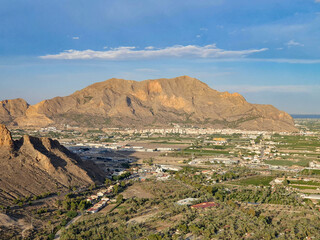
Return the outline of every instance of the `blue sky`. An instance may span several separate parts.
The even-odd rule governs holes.
[[[27,1],[15,0],[0,0],[0,100],[22,97],[32,104],[51,97],[68,95],[95,82],[102,81],[113,77],[138,80],[187,75],[198,78],[213,88],[221,91],[240,92],[249,102],[271,104],[290,113],[320,113],[320,0],[174,0],[95,0],[91,1],[77,0],[31,0]]]

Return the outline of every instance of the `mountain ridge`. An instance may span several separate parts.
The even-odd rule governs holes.
[[[101,183],[104,179],[102,171],[97,166],[90,162],[83,161],[75,154],[71,152],[61,145],[57,140],[53,140],[49,138],[38,138],[25,135],[19,140],[12,140],[11,134],[5,125],[0,124],[0,198],[1,202],[7,202],[21,196],[32,195],[38,195],[47,192],[54,192],[66,190],[70,187],[75,186],[88,186],[97,182]]]
[[[68,96],[49,99],[28,107],[22,115],[12,116],[12,122],[20,126],[45,126],[61,124],[67,124],[76,126],[97,127],[117,126],[130,127],[157,126],[163,126],[173,123],[177,123],[215,127],[224,127],[251,130],[284,131],[297,131],[290,115],[270,105],[249,104],[240,93],[220,92],[211,88],[206,84],[197,79],[186,76],[181,76],[169,79],[165,78],[140,81],[127,80],[114,78],[101,82],[95,83]]]

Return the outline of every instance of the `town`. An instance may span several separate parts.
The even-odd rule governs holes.
[[[7,212],[13,211],[17,213],[22,210],[36,212],[33,219],[46,219],[51,222],[52,229],[45,228],[52,238],[72,239],[72,231],[92,231],[82,229],[81,222],[102,221],[102,216],[108,216],[107,222],[120,221],[117,217],[126,216],[126,228],[135,226],[144,229],[141,224],[147,224],[147,229],[152,229],[155,235],[165,236],[165,234],[188,237],[197,235],[188,224],[183,227],[183,214],[190,214],[194,211],[220,211],[227,206],[242,214],[252,214],[256,216],[274,217],[277,204],[283,221],[286,215],[301,211],[319,218],[320,182],[320,131],[316,124],[296,120],[296,124],[300,129],[300,133],[246,131],[227,129],[210,129],[191,127],[181,127],[177,125],[167,129],[80,129],[68,126],[62,129],[51,127],[39,129],[12,129],[13,138],[18,138],[25,134],[55,138],[71,151],[80,156],[83,160],[92,161],[104,171],[106,178],[105,184],[82,189],[75,187],[68,193],[53,193],[50,201],[43,198],[40,210],[35,210],[32,201],[25,199],[20,199],[15,202],[22,207],[6,208]],[[167,216],[165,212],[170,213],[168,222],[176,226],[167,232],[159,234],[158,226],[166,227],[168,223],[161,222],[162,216]],[[259,236],[256,228],[242,233],[247,236]],[[288,232],[284,229],[274,234],[287,236]],[[224,236],[223,225],[218,235]],[[58,215],[52,220],[52,213],[57,211]],[[133,237],[133,232],[128,230],[129,238]],[[160,199],[167,199],[164,206]],[[147,233],[141,233],[143,237]],[[178,225],[173,224],[178,221]]]

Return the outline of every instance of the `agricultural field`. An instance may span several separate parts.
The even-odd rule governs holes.
[[[270,186],[270,182],[275,178],[272,176],[254,176],[256,177],[251,177],[244,179],[239,180],[237,181],[233,181],[232,184],[238,185],[249,186],[247,185],[260,186]]]

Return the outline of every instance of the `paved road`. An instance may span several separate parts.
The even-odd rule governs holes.
[[[82,217],[82,214],[78,213],[79,214],[68,223],[67,224],[65,227],[65,229],[68,229],[70,226],[71,225],[77,221]],[[56,234],[54,238],[54,239],[58,239],[56,240],[60,239],[60,237],[62,232],[61,228]]]

